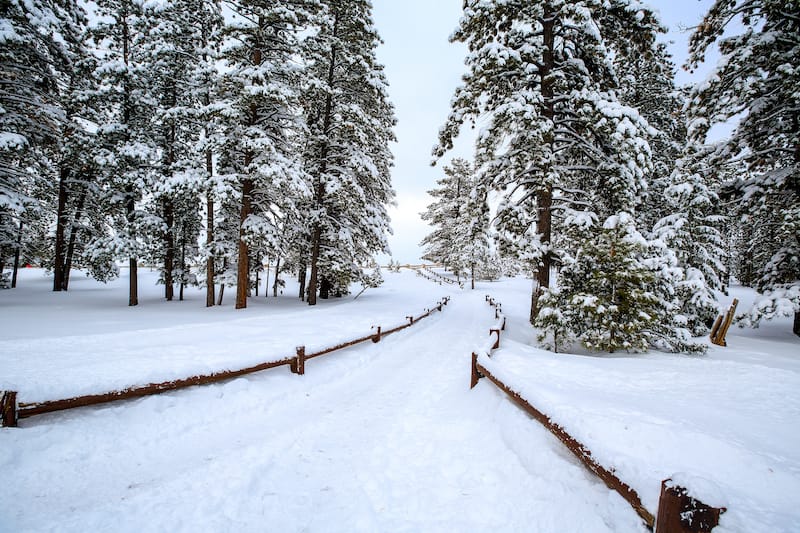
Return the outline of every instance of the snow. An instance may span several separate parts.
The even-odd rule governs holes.
[[[205,309],[203,292],[190,288],[185,302],[162,302],[155,272],[140,273],[140,306],[126,308],[126,276],[105,287],[75,274],[69,293],[50,293],[51,280],[35,269],[24,269],[17,289],[0,292],[3,335],[0,345],[0,389],[18,389],[21,401],[40,400],[251,364],[294,353],[296,344],[324,346],[369,333],[372,325],[396,325],[447,295],[453,297],[444,310],[393,336],[308,361],[304,377],[282,367],[214,385],[20,420],[20,428],[0,428],[0,531],[263,531],[265,527],[278,531],[646,531],[632,509],[577,462],[554,437],[516,407],[486,379],[469,391],[470,352],[487,344],[487,331],[498,324],[483,295],[492,294],[509,320],[498,351],[481,362],[591,449],[594,457],[638,491],[648,509],[655,514],[661,481],[669,477],[708,504],[728,507],[718,531],[796,531],[800,525],[800,350],[787,319],[764,324],[757,330],[731,329],[727,348],[711,347],[707,356],[645,355],[585,356],[547,353],[535,347],[536,332],[527,326],[530,280],[521,278],[479,284],[476,291],[436,285],[408,271],[383,273],[384,285],[354,297],[323,301],[314,309],[296,300],[296,284],[289,278],[282,297],[253,297],[247,310],[234,311],[230,298],[224,306]],[[739,288],[734,293],[745,307],[756,295]]]

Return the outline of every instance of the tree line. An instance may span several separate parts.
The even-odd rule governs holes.
[[[427,257],[458,269],[482,264],[491,254],[516,260],[534,275],[529,321],[542,330],[540,340],[554,350],[579,342],[590,349],[642,351],[654,346],[673,351],[703,350],[691,337],[706,333],[718,311],[717,295],[732,277],[762,293],[742,320],[752,325],[777,316],[794,316],[794,332],[800,335],[800,112],[800,4],[794,0],[716,0],[690,39],[689,69],[698,67],[711,45],[718,46],[723,58],[709,79],[693,87],[676,87],[675,66],[658,36],[666,31],[653,11],[635,0],[509,0],[501,2],[465,0],[463,16],[451,40],[467,44],[466,70],[434,151],[434,163],[445,155],[464,126],[486,119],[475,146],[474,163],[453,161],[432,193],[438,200],[423,214],[436,228],[423,242]],[[711,142],[707,134],[713,125],[731,121],[736,125],[729,138]],[[446,243],[454,238],[461,244],[454,249]],[[487,214],[488,197],[493,205],[492,217]]]
[[[11,261],[42,264],[53,271],[53,291],[68,290],[71,272],[78,267],[102,282],[117,276],[119,261],[126,261],[130,270],[129,305],[138,305],[137,268],[141,262],[158,265],[166,299],[181,298],[186,284],[206,286],[208,307],[221,302],[225,286],[236,287],[236,308],[243,308],[265,260],[299,276],[300,297],[315,305],[317,299],[346,293],[351,282],[375,283],[375,274],[367,268],[376,252],[387,252],[388,207],[395,199],[390,180],[394,111],[387,94],[387,81],[375,54],[379,41],[368,0],[177,0],[173,1],[99,0],[91,4],[69,0],[11,0],[0,6],[0,272],[6,285]]]

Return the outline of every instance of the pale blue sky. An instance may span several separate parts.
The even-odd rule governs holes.
[[[419,242],[430,230],[418,215],[432,200],[425,192],[433,187],[441,172],[441,166],[430,167],[431,149],[436,142],[437,132],[448,114],[450,99],[464,71],[463,60],[466,50],[462,44],[449,44],[448,37],[456,27],[461,14],[462,0],[373,0],[375,24],[385,43],[378,51],[378,59],[385,65],[391,99],[396,107],[398,122],[396,130],[398,141],[393,147],[395,158],[393,184],[398,196],[398,208],[391,211],[395,235],[389,238],[393,257],[404,263],[419,261]],[[670,48],[676,63],[680,65],[686,60],[689,32],[680,29],[695,26],[711,6],[713,0],[662,0],[648,2],[661,13],[662,21],[671,29],[666,39],[672,41]],[[468,132],[454,151],[445,157],[444,163],[454,156],[471,158],[472,139]],[[707,68],[694,73],[679,72],[678,81],[684,85],[707,75]]]

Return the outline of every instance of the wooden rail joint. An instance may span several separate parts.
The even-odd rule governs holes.
[[[376,333],[372,337],[372,343],[376,343],[380,342],[381,338],[381,326],[373,326],[374,329],[376,329]]]
[[[670,478],[662,482],[656,522],[656,533],[703,533],[710,532],[719,523],[720,515],[725,512],[726,508],[717,508],[709,506],[689,495],[687,489],[672,484]]]
[[[290,368],[291,372],[300,375],[304,375],[305,359],[306,361],[305,350],[305,346],[298,346],[296,349],[296,357],[292,358],[290,362]]]
[[[17,391],[0,391],[0,427],[17,427],[18,421],[18,408],[16,399],[17,395]]]

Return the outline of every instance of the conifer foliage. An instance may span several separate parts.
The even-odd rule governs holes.
[[[735,200],[743,229],[755,236],[747,252],[755,261],[755,287],[764,294],[747,315],[749,323],[756,324],[763,319],[794,314],[794,332],[800,336],[800,117],[800,65],[800,3],[794,0],[716,0],[691,39],[691,65],[702,61],[709,47],[716,42],[723,57],[715,72],[693,92],[690,104],[690,136],[702,143],[713,124],[740,117],[733,134],[708,157],[707,164],[721,175],[733,175],[723,190]],[[744,25],[744,31],[728,37],[723,36],[734,20]]]
[[[207,284],[206,306],[221,303],[224,286],[236,286],[236,308],[244,308],[265,262],[311,271],[310,304],[319,293],[345,294],[351,281],[373,286],[381,281],[372,270],[372,253],[388,251],[386,236],[390,230],[387,209],[394,199],[390,176],[394,113],[386,91],[387,82],[374,54],[380,40],[372,22],[369,0],[284,0],[245,2],[212,0],[141,1],[135,0],[100,0],[90,5],[94,15],[87,21],[84,4],[46,0],[10,1],[0,6],[0,60],[4,75],[0,83],[0,273],[17,250],[54,270],[54,290],[66,290],[73,262],[101,281],[116,276],[118,262],[126,261],[130,270],[129,305],[138,305],[137,269],[141,260],[159,266],[165,299],[182,298],[184,286],[197,282]],[[55,218],[55,239],[48,227]]]

